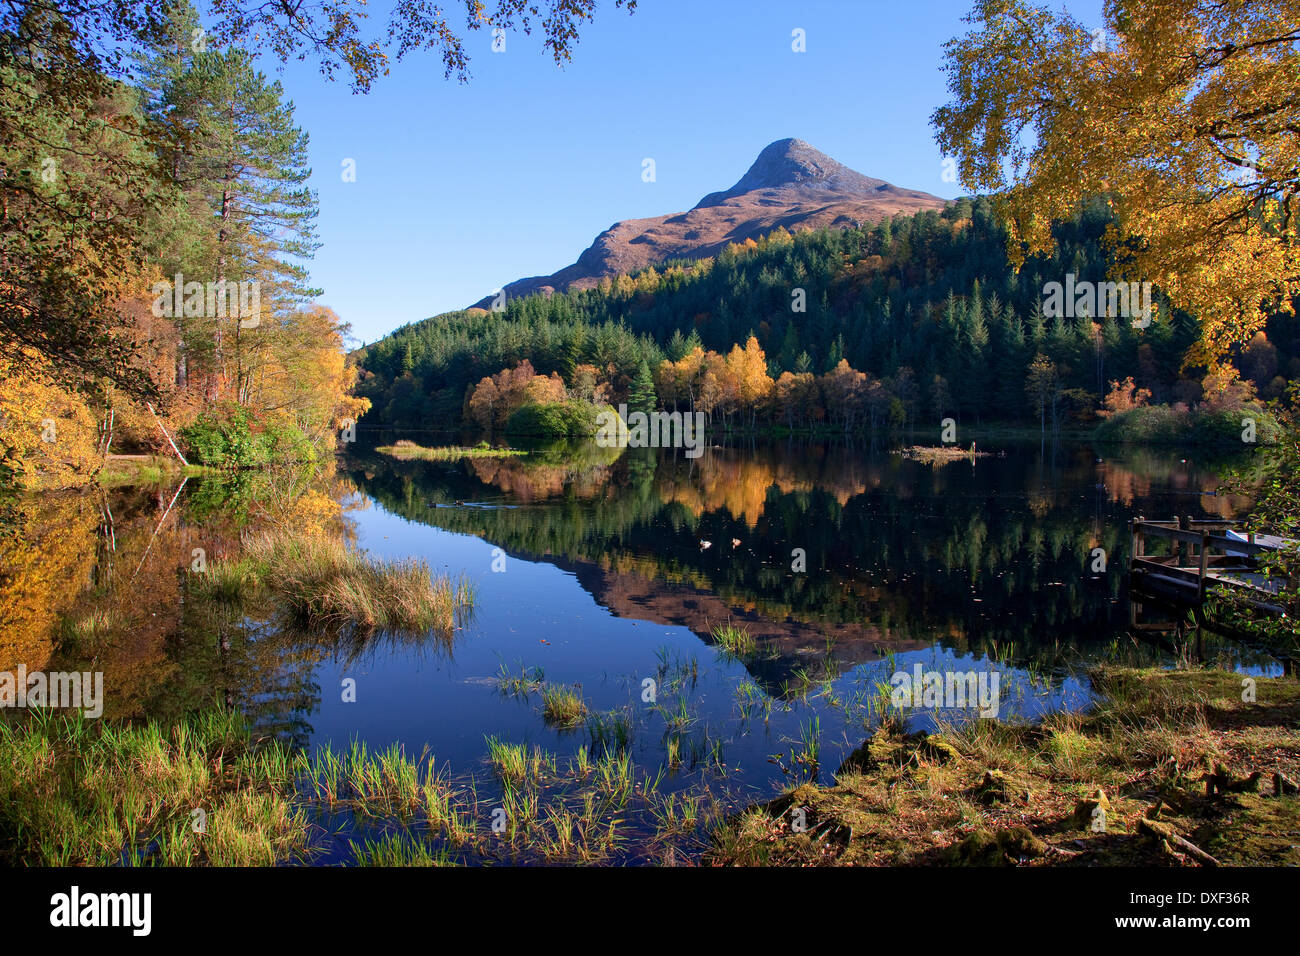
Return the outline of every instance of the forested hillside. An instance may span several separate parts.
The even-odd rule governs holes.
[[[530,374],[561,376],[574,397],[626,402],[643,365],[651,372],[658,406],[703,411],[716,423],[803,426],[824,422],[847,428],[894,426],[953,417],[962,423],[1089,421],[1144,401],[1192,406],[1277,397],[1300,368],[1296,319],[1278,317],[1235,358],[1244,381],[1223,393],[1204,395],[1200,370],[1183,364],[1199,333],[1195,318],[1170,309],[1156,289],[1157,314],[1148,328],[1136,328],[1130,318],[1045,317],[1044,286],[1072,274],[1080,281],[1105,281],[1110,264],[1103,237],[1111,216],[1105,203],[1097,200],[1057,227],[1057,255],[1032,257],[1017,273],[1008,265],[1005,230],[984,198],[856,229],[771,234],[759,241],[729,246],[714,259],[677,263],[604,282],[595,290],[511,300],[502,312],[457,311],[406,326],[360,352],[361,392],[375,403],[367,423],[403,427],[450,427],[476,422],[472,398],[483,379],[528,361]]]
[[[316,196],[308,186],[307,141],[278,82],[266,78],[247,51],[210,42],[188,0],[94,24],[30,3],[0,17],[0,216],[5,222],[0,238],[0,484],[69,486],[93,479],[115,451],[172,453],[172,439],[197,463],[248,464],[318,457],[339,421],[367,407],[349,394],[353,373],[343,357],[346,327],[332,311],[315,303],[306,265],[315,248]],[[103,49],[110,26],[135,43]]]

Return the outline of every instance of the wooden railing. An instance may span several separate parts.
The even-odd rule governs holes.
[[[1179,603],[1199,606],[1204,602],[1207,586],[1216,585],[1255,592],[1261,600],[1250,600],[1254,606],[1269,613],[1282,613],[1283,609],[1275,600],[1273,591],[1242,579],[1241,575],[1259,573],[1256,555],[1279,550],[1275,539],[1262,542],[1254,532],[1246,533],[1243,540],[1221,533],[1241,526],[1241,522],[1221,520],[1198,520],[1186,517],[1173,521],[1149,521],[1140,517],[1130,522],[1132,538],[1131,572],[1135,582]],[[1146,547],[1149,538],[1168,540],[1174,544],[1169,555],[1148,555]]]

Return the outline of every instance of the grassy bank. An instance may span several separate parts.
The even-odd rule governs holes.
[[[87,471],[83,474],[58,476],[39,474],[24,487],[30,493],[97,486],[107,488],[173,483],[186,476],[193,477],[210,473],[216,470],[200,465],[185,465],[172,455],[109,455],[97,469]]]
[[[1243,702],[1243,676],[1219,671],[1099,670],[1091,676],[1102,700],[1090,714],[1056,714],[1031,727],[981,719],[934,736],[904,735],[898,727],[885,727],[843,763],[834,786],[802,785],[775,800],[734,817],[716,832],[709,862],[744,865],[1128,865],[1295,865],[1300,863],[1300,801],[1289,782],[1300,779],[1300,685],[1293,679],[1256,679],[1254,701]]]
[[[506,448],[491,447],[484,443],[474,447],[449,446],[425,447],[406,440],[400,440],[392,445],[376,447],[376,452],[403,460],[453,461],[464,459],[503,458],[528,456],[528,451]]]
[[[174,726],[118,723],[41,710],[0,716],[0,863],[7,865],[264,865],[313,862],[331,841],[321,821],[344,836],[358,865],[438,865],[455,862],[672,863],[702,853],[705,863],[755,865],[1294,865],[1300,862],[1300,800],[1291,781],[1300,780],[1300,686],[1292,679],[1256,679],[1253,700],[1243,701],[1243,678],[1227,672],[1106,669],[1092,674],[1101,701],[1090,714],[1056,714],[1033,726],[987,720],[929,735],[909,735],[889,723],[845,761],[833,786],[801,785],[776,799],[721,821],[707,787],[661,793],[665,770],[647,773],[632,765],[627,742],[608,729],[617,714],[587,714],[589,742],[568,759],[535,746],[485,739],[487,778],[454,777],[427,753],[411,758],[397,745],[375,752],[362,743],[308,757],[273,739],[258,738],[238,715],[220,710],[188,717]],[[526,674],[525,696],[538,695],[542,718],[578,723],[586,709],[579,692]]]
[[[312,759],[274,739],[258,739],[238,715],[217,710],[164,729],[155,722],[134,726],[47,711],[0,716],[0,865],[261,865],[313,863],[344,841],[353,864],[418,866],[498,862],[573,863],[674,861],[682,846],[702,847],[702,833],[719,819],[710,812],[708,794],[660,793],[663,772],[649,776],[637,770],[626,748],[580,749],[567,761],[536,746],[485,739],[490,778],[453,777],[427,753],[412,758],[398,744],[376,751],[357,741],[345,749],[322,748]]]
[[[300,858],[306,847],[306,820],[293,802],[292,759],[282,748],[254,750],[247,727],[237,714],[213,711],[165,731],[153,723],[138,727],[45,711],[0,720],[0,859],[11,865],[266,865]]]

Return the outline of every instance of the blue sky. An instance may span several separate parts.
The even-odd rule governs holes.
[[[643,0],[632,16],[605,1],[563,70],[542,51],[540,38],[510,33],[503,53],[492,53],[489,32],[469,34],[472,78],[465,86],[444,78],[435,55],[411,55],[364,95],[353,95],[345,83],[325,81],[311,64],[293,63],[279,75],[311,140],[312,185],[320,197],[319,250],[310,268],[323,302],[352,324],[356,339],[369,342],[406,323],[470,304],[510,280],[554,271],[573,262],[600,232],[618,220],[684,211],[709,192],[732,186],[768,142],[798,137],[859,172],[946,197],[958,195],[957,185],[942,181],[942,159],[930,133],[929,116],[947,94],[940,67],[942,43],[965,29],[966,0]],[[1067,5],[1086,24],[1100,4],[1084,2]],[[657,181],[642,181],[642,160],[655,159]],[[792,52],[791,33],[805,30],[807,52]],[[356,182],[343,182],[343,160],[356,160]]]

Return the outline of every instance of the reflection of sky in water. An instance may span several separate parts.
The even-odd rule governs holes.
[[[314,743],[344,746],[355,737],[378,749],[399,741],[410,754],[432,753],[440,767],[485,778],[486,737],[536,745],[566,757],[588,742],[587,732],[550,729],[542,719],[540,695],[513,697],[499,689],[498,676],[540,668],[547,683],[577,686],[592,713],[619,711],[632,720],[634,763],[652,774],[664,764],[667,735],[680,735],[685,764],[660,785],[668,791],[699,783],[710,754],[720,754],[724,786],[759,798],[793,782],[800,740],[817,735],[821,748],[819,780],[825,782],[877,724],[895,670],[994,672],[999,674],[999,720],[1034,721],[1055,710],[1087,708],[1092,698],[1083,672],[1128,641],[1124,574],[1129,516],[1193,511],[1203,479],[1182,462],[1129,472],[1078,447],[1046,467],[1035,451],[937,471],[890,457],[823,449],[816,454],[763,448],[719,453],[696,467],[661,459],[646,472],[612,470],[572,487],[520,463],[374,463],[374,472],[354,474],[371,501],[354,513],[359,547],[382,559],[424,558],[436,572],[467,576],[477,588],[476,608],[451,645],[378,639],[353,658],[339,654],[316,667],[320,704],[308,717]],[[740,662],[697,635],[734,614],[755,632],[763,659]],[[934,710],[921,705],[905,712],[911,731],[979,719],[975,708]],[[811,545],[806,590],[788,585],[788,554],[793,541]],[[1108,535],[1109,568],[1098,576],[1088,568],[1099,535]],[[1236,661],[1246,673],[1273,674],[1281,669],[1246,653]],[[1145,646],[1143,660],[1173,664],[1169,653]],[[356,703],[341,701],[343,679],[356,679]],[[644,679],[657,681],[657,701],[642,701]],[[491,570],[500,548],[508,552],[504,573]],[[826,648],[822,627],[840,636]]]
[[[382,645],[349,664],[327,660],[317,671],[322,692],[320,710],[311,716],[315,742],[340,745],[357,736],[378,748],[399,740],[411,754],[427,750],[456,773],[483,769],[486,736],[536,744],[564,755],[586,742],[586,733],[551,730],[542,721],[538,694],[526,700],[501,693],[496,680],[503,666],[513,673],[541,666],[546,681],[579,686],[592,711],[628,710],[636,722],[632,759],[646,769],[662,765],[669,715],[676,714],[683,698],[691,721],[683,732],[702,752],[719,741],[731,783],[766,791],[788,779],[782,771],[805,729],[816,719],[822,744],[821,777],[824,782],[869,732],[866,710],[895,667],[998,669],[1002,719],[1034,719],[1054,708],[1086,706],[1090,695],[1078,679],[1037,680],[1026,671],[936,647],[858,665],[826,683],[815,682],[805,699],[774,702],[770,709],[741,701],[748,691],[756,701],[765,697],[742,664],[703,642],[687,628],[619,617],[597,604],[571,573],[544,563],[508,557],[505,572],[491,572],[493,543],[409,522],[374,505],[357,514],[360,547],[381,558],[424,557],[437,570],[469,575],[478,589],[477,607],[467,628],[458,634],[450,655],[435,641],[423,646]],[[659,709],[641,700],[642,679],[656,679]],[[341,681],[349,676],[357,681],[357,702],[342,703]],[[911,728],[933,727],[933,714],[918,708],[911,713]],[[691,781],[688,772],[666,783],[668,790]],[[968,715],[950,711],[943,717],[957,721]]]
[[[996,696],[992,697],[996,712],[989,715],[1006,722],[1034,721],[1053,711],[1083,709],[1094,699],[1086,680],[1072,675],[1052,681],[1029,671],[971,655],[959,655],[950,649],[937,646],[923,651],[899,653],[894,659],[861,665],[853,673],[854,678],[892,687],[895,673],[902,672],[912,678],[919,664],[922,676],[936,674],[947,684],[949,675],[973,674],[982,686],[978,693],[995,691],[991,674],[997,673]],[[946,700],[938,707],[930,707],[915,703],[915,697],[913,705],[903,710],[908,719],[908,729],[934,731],[940,723],[961,724],[981,717],[981,706],[985,698],[967,702],[965,707],[953,706]],[[915,688],[915,680],[910,680],[903,686]]]

